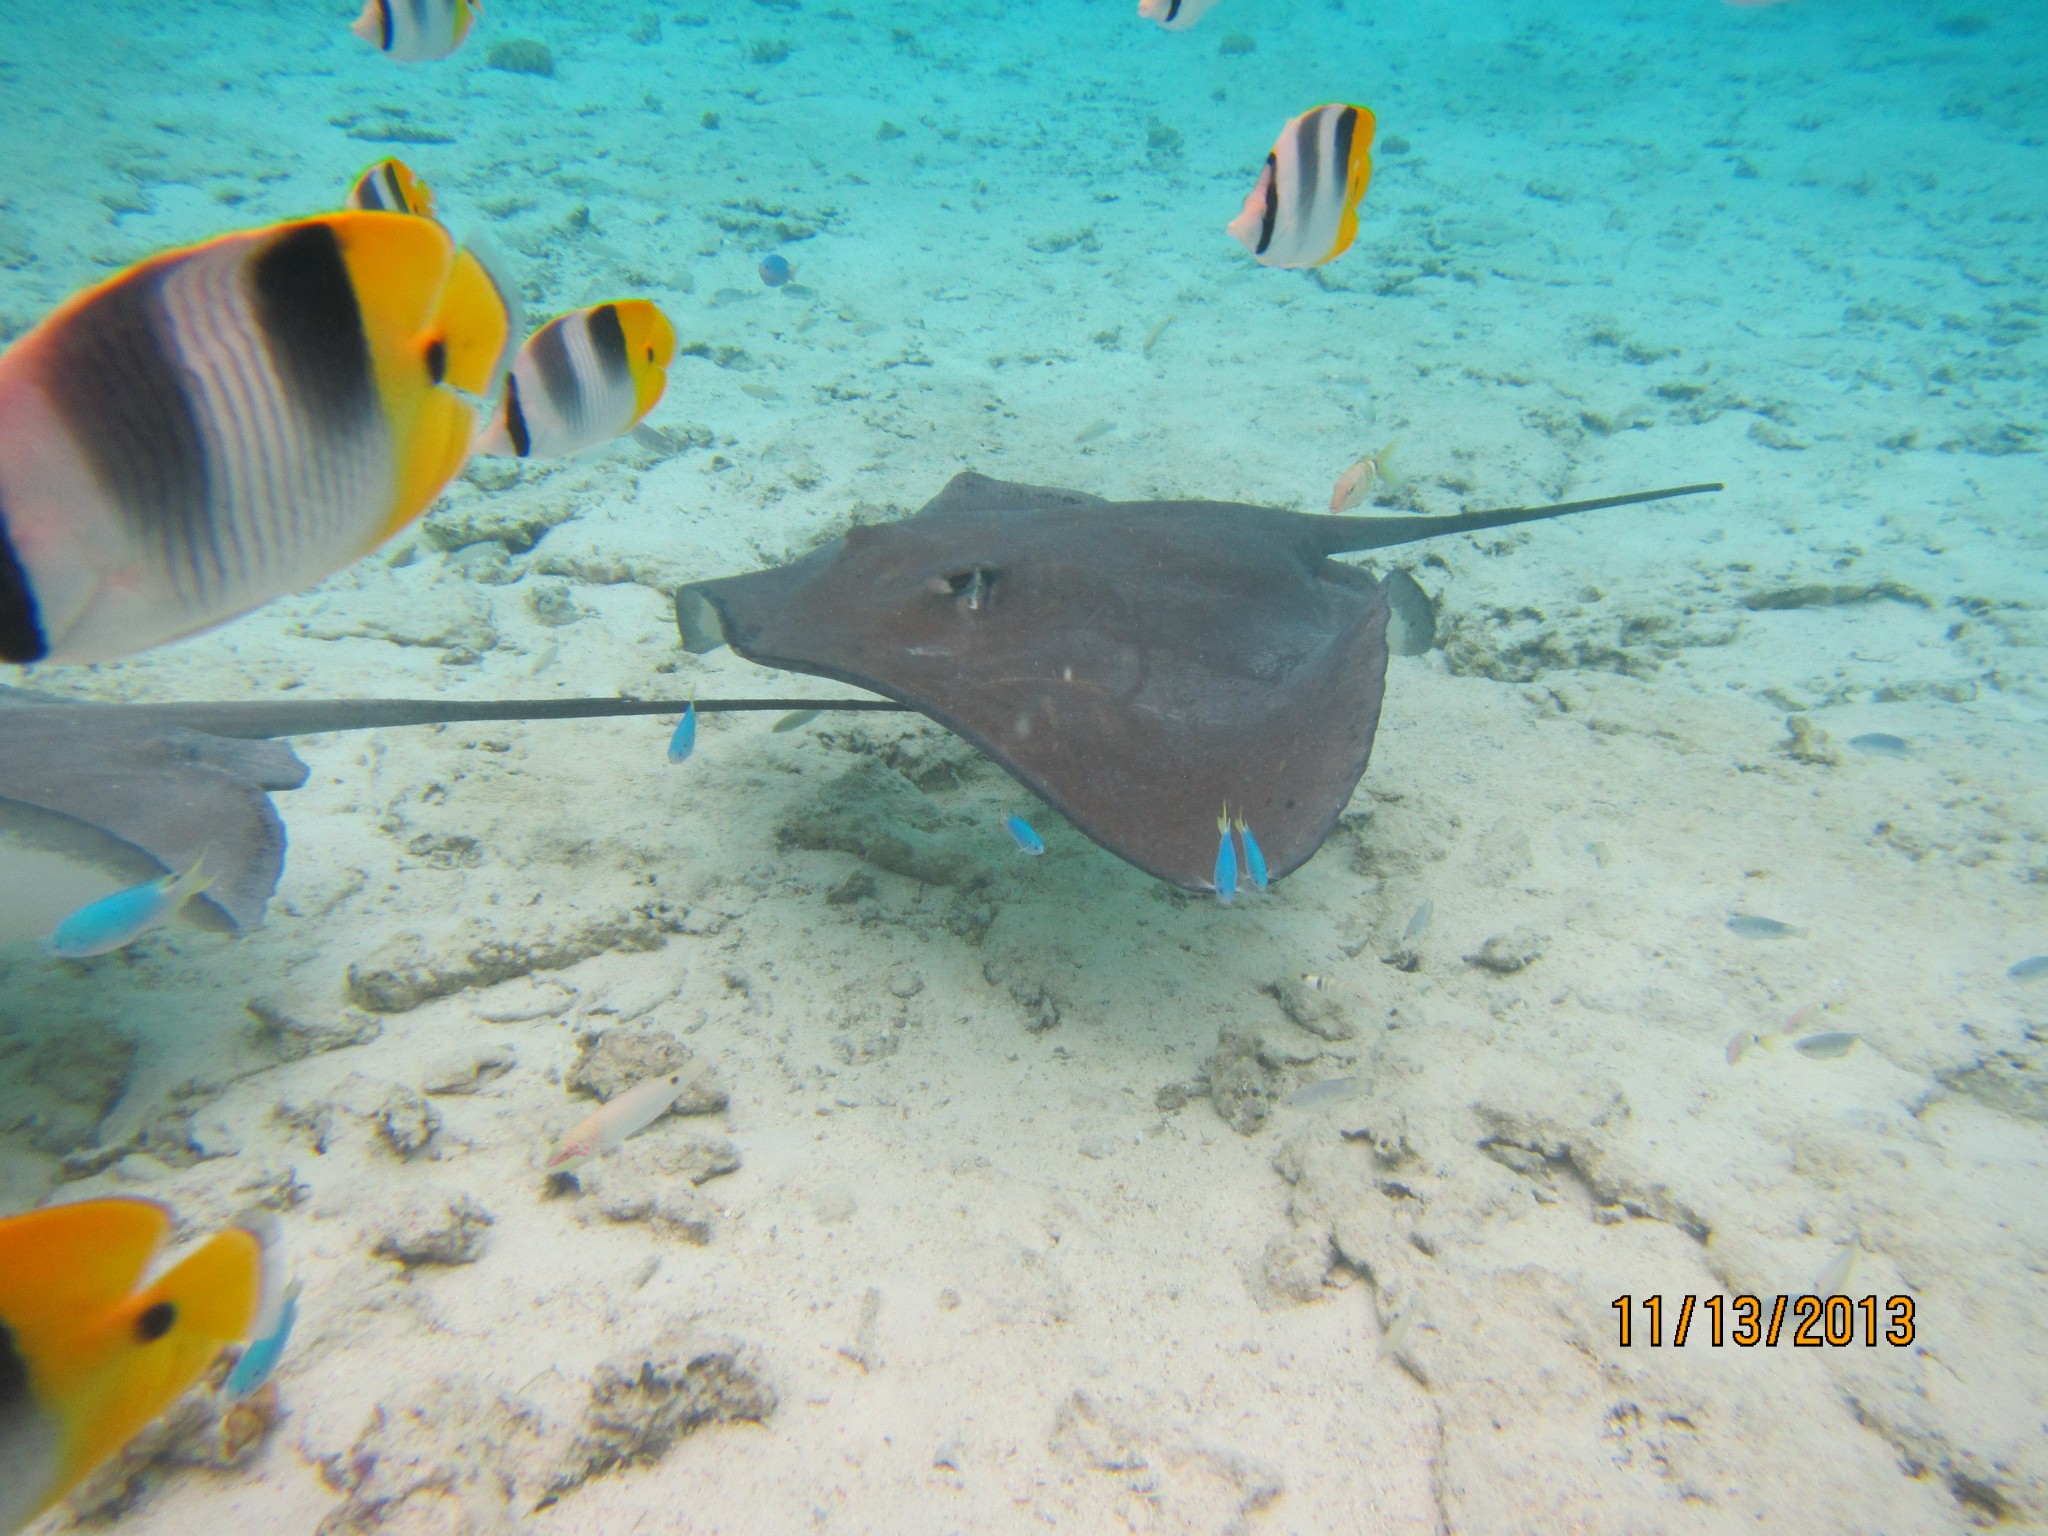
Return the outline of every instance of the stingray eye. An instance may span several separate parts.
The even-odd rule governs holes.
[[[942,576],[933,583],[933,589],[941,594],[956,597],[968,611],[978,611],[988,599],[998,573],[990,568],[976,567]]]

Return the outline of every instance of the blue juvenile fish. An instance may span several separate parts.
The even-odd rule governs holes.
[[[1021,851],[1027,855],[1035,857],[1044,854],[1046,846],[1042,838],[1029,823],[1022,818],[1013,814],[1005,817],[1005,826]]]
[[[1230,823],[1226,807],[1225,813],[1217,820],[1220,837],[1214,872],[1214,887],[1218,899],[1228,904],[1236,893],[1238,870],[1237,859],[1231,836]]]
[[[667,747],[668,762],[678,765],[684,763],[693,753],[696,741],[697,722],[693,703],[687,705]]]
[[[2009,978],[2022,981],[2030,981],[2048,974],[2048,955],[2037,955],[2022,960],[2009,967],[2007,973]]]
[[[1268,884],[1268,869],[1262,849],[1241,815],[1235,819],[1234,824],[1242,845],[1245,869],[1253,885],[1263,890]]]
[[[261,1389],[271,1378],[287,1344],[296,1320],[299,1285],[295,1280],[285,1293],[277,1327],[268,1335],[249,1344],[228,1378],[224,1388],[231,1397],[245,1397]]]
[[[109,953],[130,945],[149,930],[169,920],[187,900],[205,890],[212,880],[202,872],[203,856],[181,874],[168,875],[121,890],[78,909],[61,921],[48,942],[49,951],[62,958],[78,959]]]
[[[779,253],[771,253],[760,262],[758,270],[760,278],[765,285],[779,288],[789,283],[794,277],[792,264]]]

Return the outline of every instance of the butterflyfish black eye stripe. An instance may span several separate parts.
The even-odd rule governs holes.
[[[445,341],[440,338],[434,338],[427,347],[425,359],[431,384],[440,385],[446,376],[447,351]]]
[[[48,642],[40,621],[36,600],[25,573],[7,535],[4,506],[0,506],[0,660],[21,665],[39,660],[47,654]],[[5,1375],[6,1356],[4,1327],[0,1327],[0,1421],[4,1421],[6,1396]]]
[[[597,307],[589,313],[588,330],[594,355],[607,384],[615,387],[630,382],[628,346],[616,305],[607,303]]]
[[[531,434],[521,405],[519,384],[516,374],[507,376],[504,409],[506,428],[516,455],[523,458],[529,455],[531,444]]]
[[[157,267],[111,287],[52,336],[46,384],[59,415],[118,515],[136,532],[156,539],[171,557],[183,559],[207,537],[210,482],[199,412],[188,391],[189,375],[176,359],[163,306],[163,284],[169,268]]]
[[[347,435],[367,425],[378,409],[372,362],[360,306],[336,236],[330,225],[315,222],[294,227],[254,260],[252,275],[258,317],[279,379],[288,397],[308,413],[323,434]]]
[[[0,1322],[0,1435],[4,1435],[7,1427],[33,1411],[30,1380],[26,1363],[14,1343],[12,1332],[4,1322]]]
[[[1277,157],[1269,153],[1267,160],[1267,175],[1265,180],[1264,209],[1260,235],[1256,248],[1256,254],[1264,254],[1270,246],[1278,216],[1278,172]]]

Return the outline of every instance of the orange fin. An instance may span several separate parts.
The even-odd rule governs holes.
[[[1358,229],[1358,210],[1368,189],[1372,170],[1370,151],[1376,132],[1376,118],[1368,108],[1354,107],[1357,117],[1352,140],[1344,200],[1336,238],[1332,250],[1317,265],[1321,265],[1343,254],[1354,243]]]

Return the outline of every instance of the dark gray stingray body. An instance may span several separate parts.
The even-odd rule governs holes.
[[[963,473],[919,513],[891,524],[861,527],[785,567],[682,587],[677,596],[678,623],[691,650],[726,644],[756,663],[855,683],[921,711],[976,745],[1113,854],[1188,891],[1213,889],[1220,814],[1242,815],[1276,879],[1307,861],[1335,825],[1369,759],[1385,686],[1389,608],[1382,584],[1330,556],[1676,493],[1667,491],[1600,502],[1434,518],[1339,518],[1222,502],[1112,503],[1076,492],[1011,484]]]
[[[64,704],[0,688],[0,840],[24,860],[37,855],[97,870],[117,886],[188,868],[202,854],[213,883],[192,907],[240,930],[258,924],[283,866],[286,834],[267,792],[299,787],[308,771],[288,746],[268,741],[224,739],[130,713],[124,705]]]

